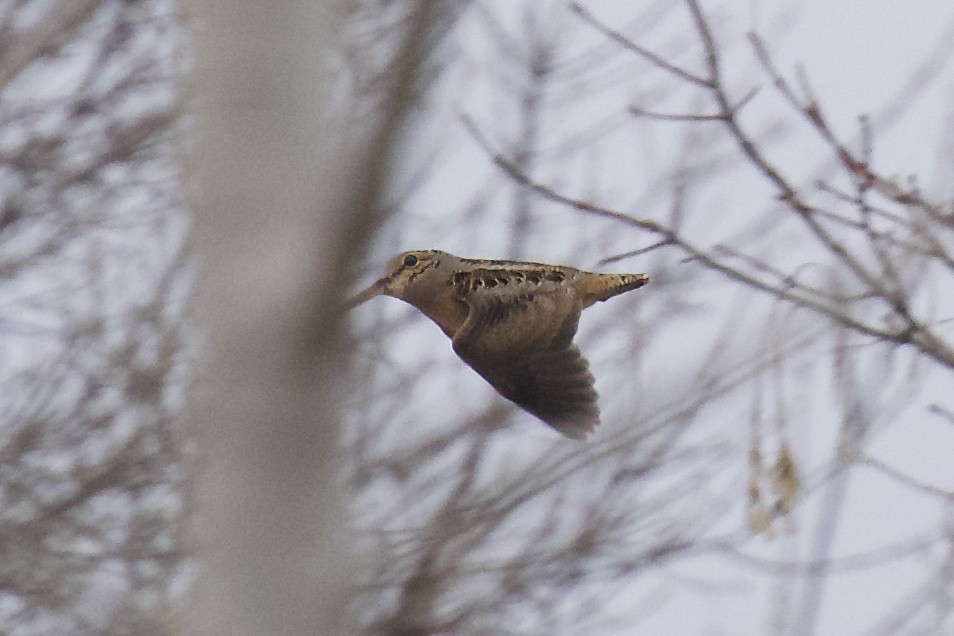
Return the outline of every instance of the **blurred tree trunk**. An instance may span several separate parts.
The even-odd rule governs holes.
[[[343,375],[339,336],[341,297],[351,284],[350,266],[370,233],[393,146],[410,102],[432,3],[409,4],[413,18],[395,43],[394,66],[376,119],[338,144],[327,113],[333,40],[344,16],[344,3],[230,3],[196,0],[194,6],[197,59],[196,231],[195,235],[201,273],[197,288],[198,311],[206,339],[205,362],[199,368],[195,418],[200,438],[198,501],[201,575],[189,629],[198,634],[347,634],[345,611],[350,584],[336,448],[338,421],[335,394]]]
[[[197,64],[196,241],[199,257],[198,310],[206,338],[205,363],[199,367],[196,418],[201,443],[198,501],[202,572],[191,630],[200,634],[337,633],[348,584],[341,502],[336,487],[335,453],[337,422],[330,370],[337,355],[333,317],[304,352],[301,333],[318,294],[326,305],[337,302],[336,279],[323,275],[347,247],[333,228],[336,221],[327,203],[338,195],[321,156],[322,63],[340,12],[334,4],[195,1]]]

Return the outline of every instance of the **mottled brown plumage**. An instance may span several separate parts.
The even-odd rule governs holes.
[[[583,439],[598,423],[597,395],[587,361],[572,342],[583,308],[647,284],[646,274],[598,274],[568,267],[526,262],[466,259],[435,250],[405,252],[395,257],[387,266],[386,275],[350,301],[351,308],[377,295],[388,295],[404,300],[432,319],[451,338],[454,351],[500,393],[571,439]]]

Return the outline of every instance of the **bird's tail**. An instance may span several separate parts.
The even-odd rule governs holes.
[[[604,301],[617,295],[639,288],[648,283],[649,277],[645,274],[590,274],[586,279],[586,285],[584,301],[584,308],[598,301]]]

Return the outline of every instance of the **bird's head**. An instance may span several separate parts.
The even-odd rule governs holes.
[[[352,308],[374,297],[381,295],[386,295],[406,300],[406,293],[408,289],[420,275],[439,266],[441,258],[445,253],[435,250],[418,250],[401,253],[390,260],[385,271],[385,275],[366,289],[355,296],[348,303],[348,309]]]

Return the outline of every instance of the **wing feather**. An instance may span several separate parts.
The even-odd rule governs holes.
[[[575,298],[556,287],[526,293],[472,293],[463,298],[469,309],[468,317],[453,338],[454,351],[502,395],[571,439],[581,439],[595,427],[599,419],[594,379],[589,370],[589,364],[572,341],[577,328],[581,309]]]

